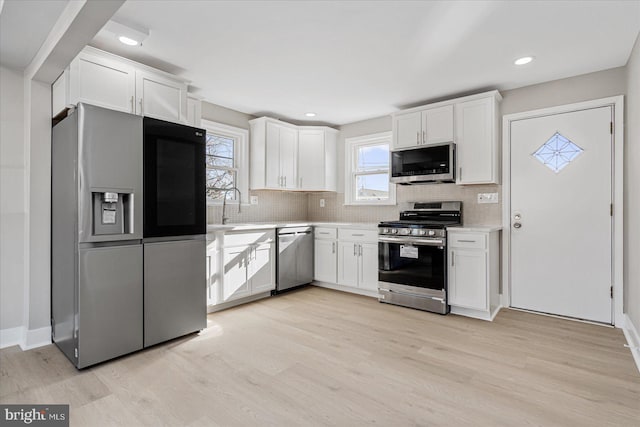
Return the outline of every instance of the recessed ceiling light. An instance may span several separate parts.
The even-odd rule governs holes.
[[[316,115],[316,113],[312,112],[309,112],[305,113],[305,116],[308,117],[315,117]]]
[[[524,65],[530,63],[533,59],[533,57],[529,56],[525,56],[527,57],[522,57],[515,60],[514,63],[516,65]]]
[[[126,44],[124,45],[135,46],[139,44],[139,42],[138,41],[128,37],[124,36],[119,36],[118,39],[121,43]]]

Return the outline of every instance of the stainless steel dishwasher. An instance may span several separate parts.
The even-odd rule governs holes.
[[[278,238],[277,243],[278,256],[277,261],[277,280],[275,293],[282,292],[298,286],[310,283],[313,279],[313,254],[314,240],[312,227],[287,227],[277,229]]]

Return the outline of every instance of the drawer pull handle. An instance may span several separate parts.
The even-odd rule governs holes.
[[[471,243],[476,243],[476,241],[474,240],[468,240],[461,239],[457,240],[458,242]]]
[[[352,234],[353,237],[362,237],[365,235],[363,234]]]

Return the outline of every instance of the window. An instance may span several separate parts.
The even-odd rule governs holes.
[[[220,203],[225,197],[227,202],[234,201],[238,202],[238,193],[230,190],[236,187],[242,195],[242,202],[246,202],[248,195],[248,159],[247,155],[248,134],[247,130],[204,120],[202,120],[202,125],[206,132],[206,185],[207,199],[210,204]]]
[[[390,172],[390,156],[391,132],[382,133],[346,139],[345,144],[345,204],[395,204],[395,185],[389,182]]]

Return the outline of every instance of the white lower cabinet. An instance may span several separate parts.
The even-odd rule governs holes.
[[[338,252],[338,283],[345,286],[355,287],[364,293],[371,295],[377,295],[378,281],[378,245],[377,241],[378,235],[377,229],[362,229],[340,228],[338,232],[339,247]]]
[[[210,238],[207,247],[208,306],[214,306],[256,295],[265,294],[275,289],[275,245],[274,241],[275,231],[271,230],[254,230],[243,233],[234,232],[225,234],[224,232],[211,233],[216,236]]]
[[[334,239],[320,239],[316,238],[314,242],[314,280],[331,283],[337,283],[337,241]]]
[[[338,246],[338,284],[346,286],[356,287],[363,290],[375,292],[378,287],[378,248],[377,243],[365,242],[339,241]]]
[[[365,229],[355,229],[323,227],[315,227],[314,279],[316,285],[351,292],[372,296],[376,296],[378,287],[378,255],[377,230]]]
[[[492,320],[500,307],[499,298],[499,231],[482,232],[457,229],[448,233],[448,298],[452,313],[488,320]]]

